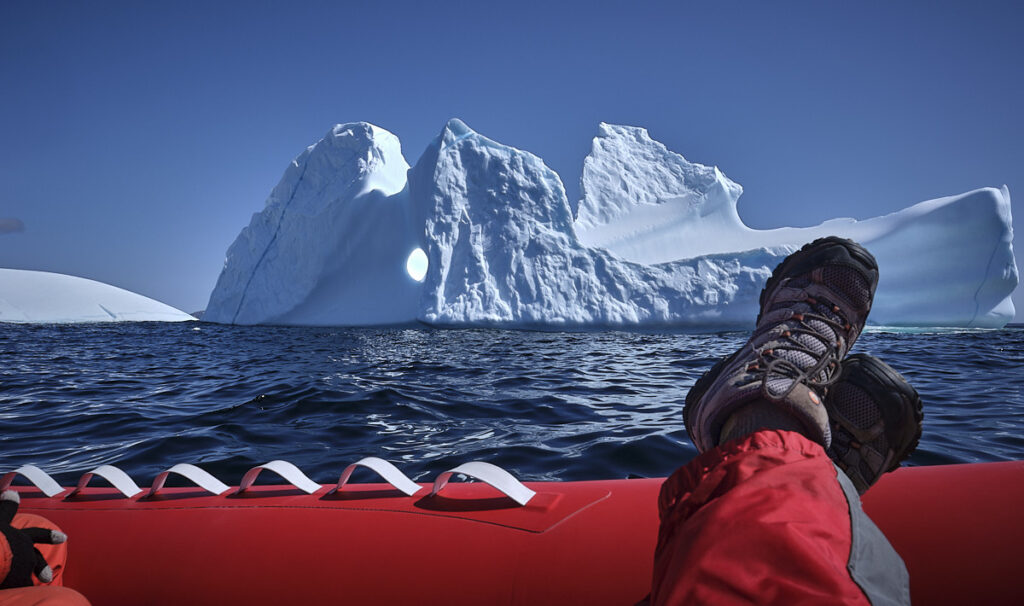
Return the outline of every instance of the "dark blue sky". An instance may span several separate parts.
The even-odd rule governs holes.
[[[654,137],[691,160],[716,165],[745,188],[739,211],[750,227],[807,226],[841,215],[867,219],[923,200],[1006,183],[1018,200],[1024,198],[1024,11],[1014,2],[746,2],[658,3],[636,2],[327,2],[161,3],[7,1],[0,3],[0,219],[19,219],[25,231],[0,234],[0,266],[55,271],[99,279],[191,311],[204,308],[230,243],[263,203],[290,160],[339,122],[367,120],[397,133],[411,164],[451,116],[495,140],[532,151],[560,174],[571,198],[576,198],[582,164],[599,121],[645,126]]]

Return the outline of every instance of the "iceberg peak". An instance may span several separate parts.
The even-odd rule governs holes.
[[[339,124],[293,161],[267,200],[263,211],[255,214],[229,249],[223,268],[203,319],[222,323],[331,323],[344,312],[357,324],[374,322],[415,305],[415,291],[401,278],[379,281],[379,295],[384,295],[388,303],[360,305],[358,311],[353,310],[352,301],[361,301],[371,294],[352,282],[354,267],[362,266],[358,271],[381,271],[381,267],[403,267],[414,245],[405,250],[394,247],[380,233],[408,234],[411,230],[407,204],[401,202],[409,166],[402,154],[399,139],[389,131],[365,122]],[[406,235],[401,240],[411,243],[416,239]]]
[[[463,137],[477,133],[469,127],[465,122],[458,118],[453,117],[446,123],[445,130],[449,131],[456,137]]]
[[[735,206],[743,188],[729,179],[717,168],[690,162],[651,138],[645,128],[601,123],[584,166],[575,226],[577,234],[586,245],[608,249],[632,261],[648,264],[751,248],[734,241],[721,242],[720,250],[706,250],[705,235],[709,228],[739,233],[745,230]]]
[[[456,144],[464,139],[475,136],[479,137],[479,135],[459,118],[451,118],[446,124],[439,135],[435,139],[427,149],[433,148],[442,149]]]

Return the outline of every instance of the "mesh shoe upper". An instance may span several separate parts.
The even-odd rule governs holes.
[[[833,440],[828,452],[831,459],[846,473],[861,494],[886,472],[894,469],[914,450],[921,436],[923,413],[922,401],[914,388],[896,371],[877,358],[857,353],[844,360],[841,377],[829,392],[825,402],[832,427]]]
[[[826,412],[820,402],[826,388],[838,378],[839,363],[859,336],[871,306],[878,279],[877,263],[869,251],[849,240],[829,236],[810,243],[788,257],[776,268],[761,294],[761,307],[753,335],[742,348],[716,365],[701,378],[687,396],[684,411],[685,425],[696,447],[702,452],[717,445],[725,420],[741,406],[756,399],[768,400],[798,419],[806,429],[805,435],[827,447],[831,438]]]

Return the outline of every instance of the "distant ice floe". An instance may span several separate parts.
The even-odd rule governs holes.
[[[410,169],[394,134],[368,123],[339,124],[292,162],[265,204],[229,248],[224,268],[213,291],[203,320],[238,324],[381,325],[420,322],[436,326],[487,326],[557,328],[622,327],[739,328],[753,324],[760,290],[776,264],[805,242],[831,234],[857,239],[879,260],[881,279],[870,322],[889,325],[999,327],[1014,317],[1010,296],[1019,279],[1013,255],[1009,192],[1005,189],[985,188],[957,196],[924,202],[892,214],[868,220],[834,219],[815,227],[754,230],[742,224],[735,207],[743,189],[716,168],[692,163],[651,138],[643,128],[601,124],[583,171],[581,201],[571,207],[559,177],[535,155],[489,140],[453,118]]]
[[[73,276],[48,272],[10,269],[0,269],[0,322],[31,323],[67,323],[145,321],[174,322],[196,320],[192,316],[155,300],[104,283]]]

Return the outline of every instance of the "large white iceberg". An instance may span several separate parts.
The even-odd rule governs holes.
[[[864,221],[832,220],[817,227],[752,230],[744,225],[735,210],[742,188],[716,169],[691,163],[650,138],[644,129],[602,124],[584,166],[581,201],[572,209],[559,177],[535,155],[493,142],[452,119],[410,170],[394,134],[367,123],[338,125],[294,161],[266,203],[232,245],[204,316],[207,321],[244,324],[372,325],[420,322],[440,326],[593,327],[661,326],[674,327],[748,327],[756,315],[758,293],[773,267],[800,244],[833,233],[860,240],[878,257],[882,278],[871,319],[875,324],[1001,326],[1014,317],[1010,294],[1016,285],[1008,191],[989,189],[922,203],[888,216]],[[418,248],[426,253],[427,267],[421,282],[406,272],[406,258]]]
[[[409,253],[423,242],[422,222],[418,230],[405,190],[407,166],[397,136],[367,123],[336,125],[328,134],[293,161],[270,196],[263,211],[256,214],[228,250],[228,259],[213,291],[203,320],[224,323],[253,324],[371,325],[412,321],[416,317],[421,288],[402,268]]]
[[[1012,250],[1011,204],[1008,189],[983,188],[965,194],[927,201],[888,215],[865,220],[835,219],[814,227],[753,230],[742,223],[735,208],[743,189],[716,169],[693,164],[651,139],[645,129],[602,124],[590,155],[585,161],[576,229],[582,243],[605,248],[625,259],[643,263],[656,263],[687,257],[761,247],[795,246],[829,234],[851,238],[868,247],[880,264],[880,282],[870,319],[873,324],[901,325],[1001,327],[1015,317],[1011,295],[1019,280]]]
[[[195,320],[192,316],[167,305],[141,295],[103,283],[83,278],[62,274],[38,271],[7,269],[0,269],[0,322],[31,323],[57,323],[147,321],[173,322]]]

